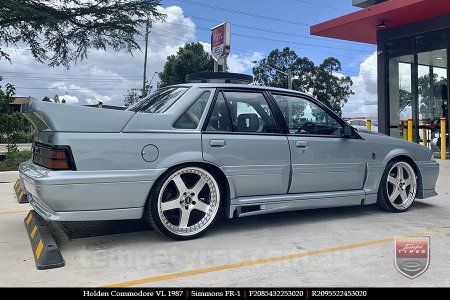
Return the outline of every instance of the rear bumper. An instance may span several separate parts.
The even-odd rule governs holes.
[[[28,194],[28,200],[35,210],[46,220],[69,221],[109,220],[141,218],[149,192],[154,182],[165,170],[161,169],[141,170],[114,170],[92,171],[52,171],[28,161],[20,165],[19,170],[20,177]]]
[[[418,162],[417,165],[421,174],[422,184],[422,189],[417,191],[417,198],[422,199],[432,197],[437,195],[435,188],[437,180],[439,173],[439,164],[434,160],[423,162]]]
[[[103,210],[92,210],[66,211],[60,212],[54,211],[46,205],[41,200],[30,194],[28,194],[28,200],[30,204],[33,208],[40,216],[46,220],[53,221],[88,221],[111,220],[139,219],[143,216],[144,211],[144,207],[134,208],[117,209]]]

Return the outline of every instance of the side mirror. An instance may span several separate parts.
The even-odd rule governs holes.
[[[346,137],[353,137],[354,135],[354,130],[352,126],[347,124],[346,123],[343,127],[343,136]]]

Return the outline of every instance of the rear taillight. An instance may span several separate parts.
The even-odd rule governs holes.
[[[32,159],[35,164],[54,170],[76,170],[70,147],[68,146],[49,146],[41,144],[36,143],[33,147],[33,155]]]

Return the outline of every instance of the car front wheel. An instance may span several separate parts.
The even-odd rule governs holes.
[[[203,168],[191,166],[178,168],[166,174],[157,181],[156,185],[152,190],[149,196],[146,216],[148,220],[154,228],[164,235],[173,239],[182,240],[193,239],[206,232],[218,215],[221,202],[221,193],[217,180],[211,172]]]
[[[415,200],[417,188],[417,177],[413,167],[408,162],[401,160],[398,160],[389,162],[381,180],[378,195],[378,200],[377,204],[384,210],[395,212],[402,212],[407,210]]]

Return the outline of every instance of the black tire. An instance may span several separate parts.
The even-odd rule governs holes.
[[[204,234],[212,225],[218,217],[221,211],[222,189],[219,184],[219,181],[212,171],[202,166],[192,165],[184,165],[171,170],[158,179],[152,188],[147,200],[147,204],[145,214],[146,219],[155,230],[167,237],[176,240],[187,240],[194,239]],[[174,201],[180,202],[180,207],[173,208],[169,205],[170,209],[165,210],[162,204]],[[202,178],[205,182],[204,187],[195,196],[195,188]],[[182,191],[178,188],[179,180],[172,180],[181,176],[181,179],[187,189]],[[189,212],[186,226],[181,226],[183,213]],[[192,225],[188,225],[191,220],[191,213],[196,215],[193,221],[200,218],[198,222]],[[179,222],[176,226],[176,215],[179,214]],[[196,174],[200,178],[195,182]],[[205,209],[208,207],[206,212],[199,208]],[[200,199],[200,195],[204,196],[210,194]],[[175,196],[175,190],[177,190],[177,194]],[[188,195],[183,195],[188,191]],[[190,231],[189,228],[195,228]],[[173,205],[178,204],[174,202]]]
[[[417,188],[417,176],[415,173],[414,169],[408,161],[400,159],[390,161],[387,165],[380,182],[377,198],[377,205],[382,209],[386,211],[398,213],[404,212],[408,210],[413,203],[415,199]],[[388,180],[388,176],[390,176],[390,172],[396,172],[392,170],[399,166],[399,165],[403,166],[407,169],[407,173],[412,172],[412,174],[408,174],[413,182],[410,186],[408,191],[408,187],[403,186],[402,190],[404,189],[408,197],[404,204],[397,204],[395,200],[392,202],[389,197],[389,190],[393,189],[395,185],[389,186]],[[393,192],[390,197],[403,201],[403,199],[398,199],[400,196],[399,194],[396,198]]]

